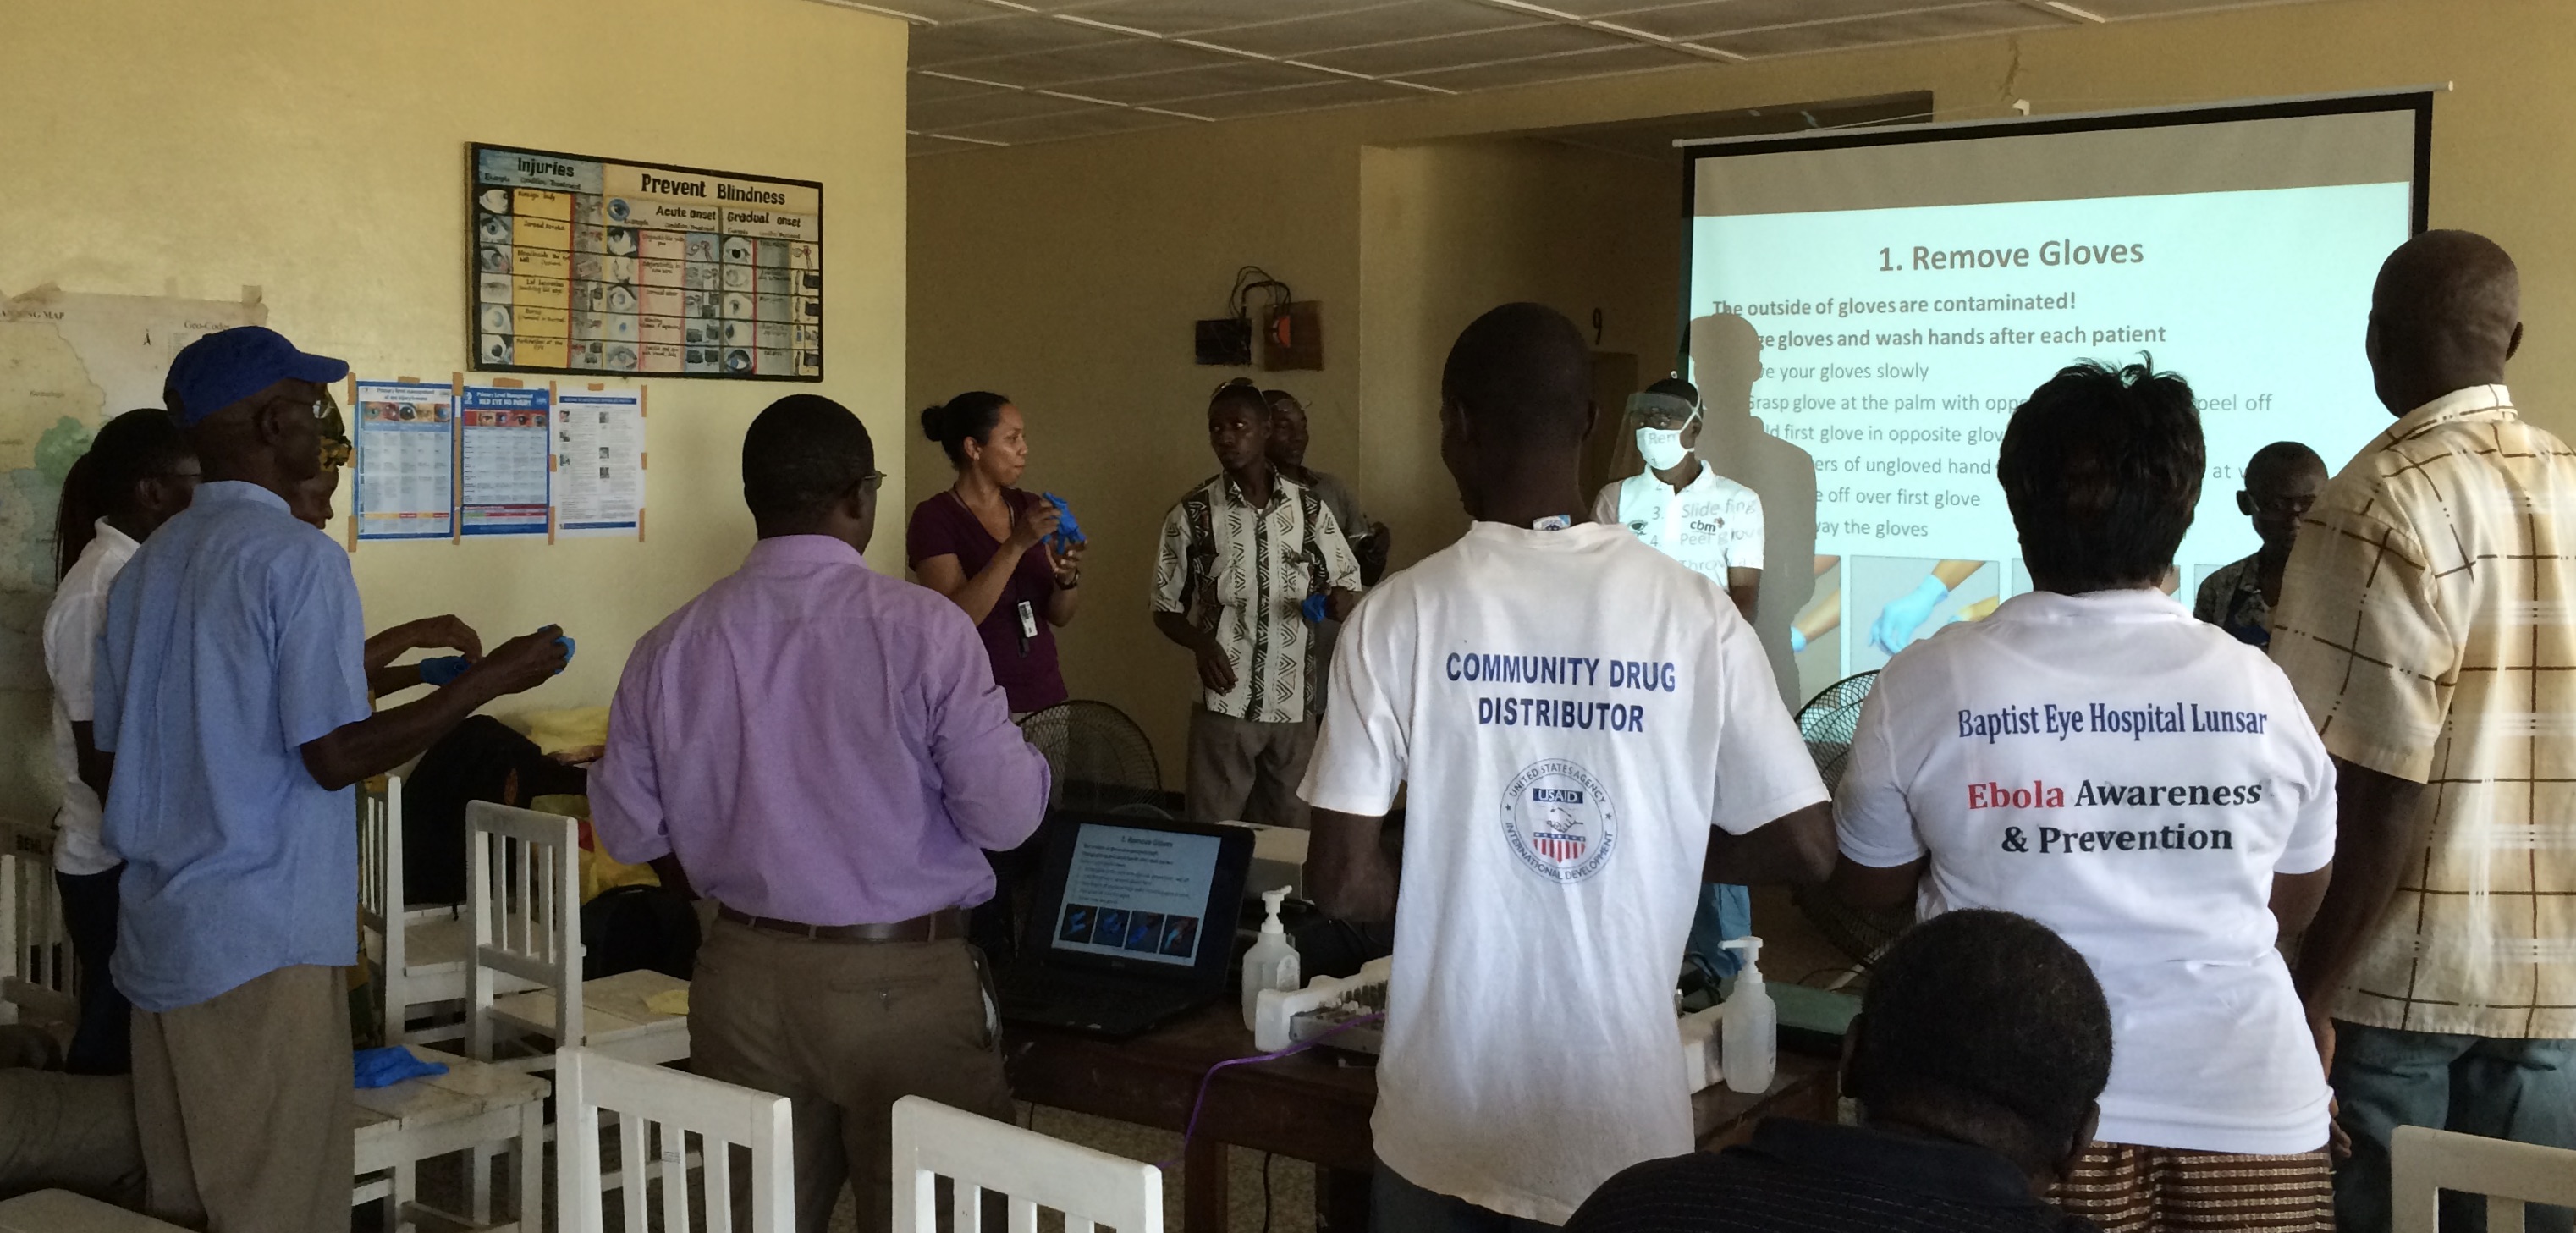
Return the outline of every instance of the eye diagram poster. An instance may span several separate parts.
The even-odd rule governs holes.
[[[558,534],[566,536],[631,536],[641,539],[645,480],[645,392],[640,389],[557,389],[554,400],[554,499]]]
[[[459,529],[464,536],[509,535],[546,535],[550,528],[550,390],[544,387],[526,388],[467,386],[458,412],[460,473],[457,514]]]
[[[821,184],[476,144],[470,147],[471,350],[477,369],[587,374],[639,372],[759,380],[819,381],[823,378]]]
[[[455,436],[454,393],[450,385],[362,380],[354,382],[356,490],[353,509],[359,540],[452,539],[455,495]]]

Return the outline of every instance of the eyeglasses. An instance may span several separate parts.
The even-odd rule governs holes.
[[[865,493],[873,493],[878,492],[887,474],[878,470],[872,470],[859,481],[859,490]]]
[[[1660,430],[1676,430],[1684,428],[1698,418],[1697,411],[1685,412],[1661,407],[1631,411],[1630,418],[1644,427]]]

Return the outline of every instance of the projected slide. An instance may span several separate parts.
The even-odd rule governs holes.
[[[1812,493],[1775,475],[1751,482],[1773,508],[1775,491],[1813,502],[1813,591],[1793,545],[1773,545],[1761,631],[1792,662],[1800,698],[1844,675],[1881,666],[1896,650],[1952,621],[1978,619],[2031,585],[1993,468],[2010,412],[2056,370],[2079,359],[2152,364],[2184,375],[2200,398],[2211,463],[2198,515],[2179,555],[2176,589],[2186,604],[2208,571],[2254,552],[2259,542],[2235,503],[2244,462],[2266,442],[2305,441],[2337,468],[2391,419],[2375,397],[2362,348],[2372,283],[2381,260],[2410,234],[2413,182],[2401,169],[2386,180],[2219,191],[2082,194],[2060,199],[1937,201],[1977,190],[1889,188],[1848,190],[1878,208],[1773,208],[1780,202],[1824,205],[1864,176],[1803,173],[1785,160],[1861,159],[1880,150],[1703,161],[1699,213],[1691,222],[1689,373],[1709,400],[1712,430],[1701,451],[1722,472],[1811,468]],[[1953,143],[1967,159],[2043,165],[2052,152],[1994,137]],[[1774,577],[1795,571],[1793,607],[1770,603]],[[1758,182],[1733,205],[1710,200],[1750,179]],[[1917,145],[1889,157],[1925,157]]]

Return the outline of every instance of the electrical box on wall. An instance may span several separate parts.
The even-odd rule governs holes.
[[[1320,321],[1320,303],[1315,301],[1292,301],[1273,306],[1269,312],[1264,337],[1264,368],[1271,371],[1294,370],[1318,370],[1324,367]]]
[[[1252,328],[1248,318],[1199,319],[1195,324],[1195,362],[1200,365],[1249,366],[1252,362]]]

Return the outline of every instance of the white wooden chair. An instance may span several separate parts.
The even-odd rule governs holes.
[[[487,1232],[542,1233],[544,1105],[551,1086],[539,1077],[416,1046],[414,1056],[448,1065],[447,1073],[354,1092],[354,1205],[390,1199],[390,1217],[382,1227],[397,1233],[418,1223],[467,1224]],[[416,1202],[417,1165],[422,1161],[462,1152],[470,1153],[466,1213],[444,1213]],[[502,1151],[511,1152],[514,1199],[512,1222],[493,1224],[492,1159]]]
[[[2391,1154],[2392,1233],[2436,1233],[2439,1211],[2439,1192],[2446,1189],[2488,1196],[2488,1233],[2523,1233],[2526,1203],[2538,1203],[2576,1207],[2576,1151],[2412,1126],[2400,1126],[2393,1135]]]
[[[681,1060],[690,1055],[686,1015],[654,1011],[649,1004],[660,994],[688,989],[688,982],[646,968],[584,982],[579,924],[578,826],[573,818],[477,801],[467,806],[469,920],[473,939],[467,968],[468,1050],[477,1059],[492,1060],[502,1031],[547,1037],[558,1048],[584,1046],[647,1066]],[[543,1054],[501,1062],[534,1071],[550,1068],[552,1061]],[[502,995],[499,984],[510,977],[532,983],[529,991]]]
[[[21,1017],[68,1026],[77,1022],[79,1008],[74,957],[63,918],[53,869],[54,835],[50,827],[0,821],[0,950],[5,950],[5,961],[0,961],[0,1023],[18,1022]]]
[[[404,900],[404,826],[401,777],[389,776],[360,785],[357,797],[361,868],[360,911],[366,958],[375,987],[386,1044],[438,1043],[461,1046],[472,930],[463,905],[409,907]],[[495,978],[495,993],[513,993],[536,987],[534,982],[503,974]],[[416,1029],[410,1023],[423,1017],[434,1021]],[[399,919],[403,927],[389,930],[387,922]]]
[[[651,1233],[655,1228],[647,1198],[647,1181],[658,1177],[661,1187],[659,1233],[734,1233],[732,1146],[750,1151],[750,1233],[783,1233],[794,1225],[793,1136],[789,1099],[669,1069],[623,1061],[587,1048],[565,1048],[556,1056],[558,1233],[603,1233],[604,1221],[601,1114],[613,1114],[619,1138],[618,1194],[625,1233]],[[700,1222],[693,1224],[689,1161],[702,1164],[702,1184],[697,1189]]]
[[[1090,1233],[1099,1225],[1125,1233],[1162,1233],[1162,1176],[1157,1167],[1081,1146],[909,1095],[893,1106],[893,1233],[936,1233],[936,1178],[953,1180],[952,1207],[955,1233],[980,1233],[983,1190],[1007,1195],[1011,1231],[1035,1231],[1038,1208],[1062,1212],[1066,1233]]]

